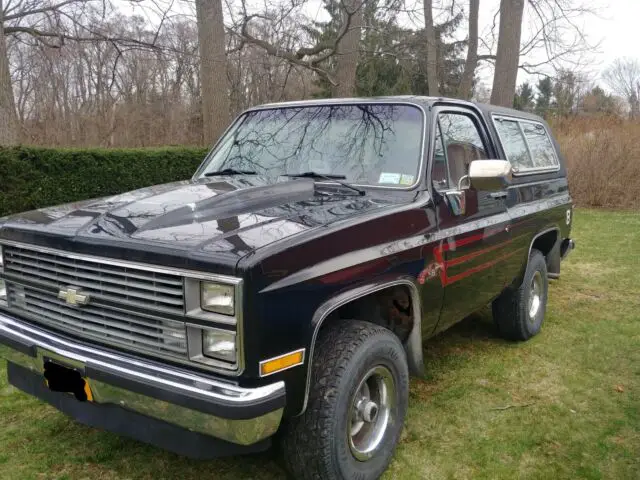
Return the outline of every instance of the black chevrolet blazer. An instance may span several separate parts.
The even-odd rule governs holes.
[[[550,278],[559,277],[561,260],[574,246],[570,233],[573,213],[564,161],[546,123],[536,115],[444,98],[392,97],[297,102],[259,106],[241,114],[213,148],[191,180],[150,187],[119,195],[37,210],[0,219],[0,353],[7,359],[9,382],[85,423],[124,434],[187,455],[198,457],[264,450],[277,432],[286,464],[295,479],[377,478],[387,467],[399,438],[407,407],[409,374],[423,374],[422,342],[489,303],[499,330],[508,339],[525,340],[537,334],[543,322]]]

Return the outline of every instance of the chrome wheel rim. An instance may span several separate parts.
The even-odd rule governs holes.
[[[535,321],[540,310],[542,304],[543,286],[542,274],[538,271],[536,271],[531,281],[529,295],[529,319],[532,323]]]
[[[359,461],[365,461],[373,457],[382,443],[391,421],[391,413],[394,406],[396,396],[394,379],[391,373],[386,367],[376,366],[367,372],[360,382],[352,399],[349,417],[347,425],[347,435],[352,455]]]

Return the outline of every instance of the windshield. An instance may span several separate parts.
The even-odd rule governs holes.
[[[347,182],[359,184],[393,186],[409,186],[415,183],[419,174],[423,121],[421,109],[407,105],[381,104],[361,104],[357,105],[295,107],[251,111],[245,114],[225,136],[205,161],[199,176],[225,169],[248,171],[271,177],[312,172],[328,175],[342,175]]]

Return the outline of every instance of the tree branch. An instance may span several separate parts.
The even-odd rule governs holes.
[[[67,0],[56,4],[48,6],[35,9],[22,11],[14,14],[4,16],[4,21],[9,21],[26,17],[27,16],[46,13],[58,11],[61,8],[67,5],[79,3],[88,3],[96,0]]]
[[[92,36],[85,37],[58,32],[51,32],[38,29],[33,27],[19,26],[4,27],[5,35],[22,33],[30,35],[50,47],[59,48],[63,46],[64,41],[85,42],[95,42],[97,41],[139,46],[151,49],[160,49],[155,43],[146,42],[136,39],[124,37],[102,35],[94,31]],[[47,38],[57,38],[61,42],[57,45],[53,45],[42,40]]]

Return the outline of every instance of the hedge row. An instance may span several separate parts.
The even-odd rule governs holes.
[[[205,155],[207,150],[200,148],[124,149],[59,149],[26,147],[0,148],[0,217],[13,213],[46,206],[115,194],[151,185],[190,178]]]

